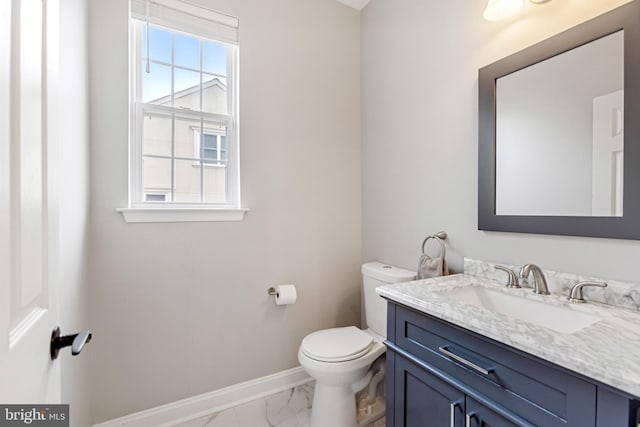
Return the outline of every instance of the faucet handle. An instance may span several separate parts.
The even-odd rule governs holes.
[[[529,275],[529,269],[530,269],[532,265],[530,264],[526,264],[521,267],[521,268],[519,272],[518,277],[523,286],[524,286],[528,287],[529,285],[528,279]]]
[[[578,283],[572,287],[568,300],[573,303],[585,303],[586,301],[583,296],[583,292],[582,291],[584,287],[589,286],[599,287],[604,288],[608,286],[605,282],[588,281],[584,281]]]
[[[518,278],[514,272],[510,269],[507,267],[500,265],[494,265],[494,268],[500,270],[507,272],[509,276],[508,278],[508,282],[505,287],[512,288],[519,288],[521,287],[519,283]]]

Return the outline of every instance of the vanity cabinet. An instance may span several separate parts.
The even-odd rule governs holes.
[[[396,400],[405,404],[395,406],[392,425],[407,426],[450,426],[454,427],[473,426],[532,426],[514,414],[498,413],[486,405],[476,400],[427,371],[420,366],[399,355],[395,360],[394,376]]]
[[[637,427],[638,402],[629,396],[537,358],[475,333],[390,301],[388,305],[387,360],[387,427],[516,426]]]

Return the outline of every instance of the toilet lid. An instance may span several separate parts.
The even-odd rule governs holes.
[[[347,327],[328,329],[315,332],[305,337],[302,342],[301,347],[302,352],[308,357],[319,361],[328,362],[341,362],[356,359],[367,353],[373,344],[373,337],[354,326]]]

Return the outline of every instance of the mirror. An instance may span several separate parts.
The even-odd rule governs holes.
[[[496,82],[496,215],[611,216],[622,216],[623,117],[624,81],[623,69],[624,37],[622,30],[495,80]]]
[[[483,230],[640,239],[640,174],[640,149],[636,147],[640,133],[640,53],[640,0],[634,0],[628,4],[481,69],[479,73],[479,178],[478,229]]]

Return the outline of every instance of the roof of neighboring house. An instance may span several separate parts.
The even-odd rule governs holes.
[[[202,83],[203,89],[204,90],[215,86],[221,88],[222,90],[226,90],[226,85],[220,80],[217,77]],[[199,92],[200,88],[200,85],[197,85],[187,88],[175,93],[175,99],[177,99]],[[151,101],[148,103],[153,104],[161,105],[171,101],[171,95],[167,95],[165,96]]]

